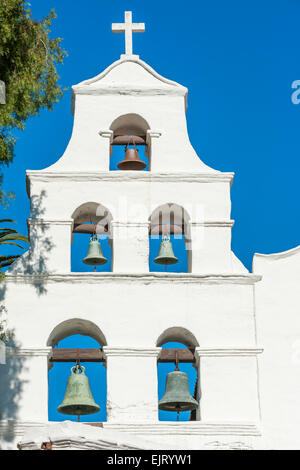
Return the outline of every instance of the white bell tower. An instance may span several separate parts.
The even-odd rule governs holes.
[[[14,440],[19,439],[25,426],[43,426],[48,420],[48,395],[47,374],[53,346],[63,338],[78,333],[90,335],[98,341],[104,354],[107,371],[107,420],[103,428],[141,436],[159,445],[187,449],[230,447],[253,448],[260,433],[257,358],[262,351],[256,343],[256,328],[254,306],[254,284],[260,280],[260,276],[249,273],[231,250],[231,233],[232,229],[230,191],[233,175],[212,169],[202,162],[190,143],[186,125],[187,88],[161,76],[132,52],[132,32],[144,32],[144,23],[132,23],[132,12],[125,12],[125,24],[112,24],[112,32],[125,32],[125,54],[97,76],[72,87],[73,133],[65,153],[49,168],[27,172],[27,185],[32,207],[29,221],[30,250],[12,266],[7,276],[3,294],[9,325],[15,332],[16,348],[10,349],[7,367],[22,363],[17,372],[21,390],[13,405],[7,397],[1,405],[3,430],[9,421],[14,431]],[[158,421],[157,362],[161,353],[161,345],[168,341],[181,341],[192,350],[198,372],[200,403],[196,421],[174,423]],[[160,209],[165,213],[169,207],[179,208],[183,217],[178,224],[182,226],[188,252],[188,273],[149,272],[149,235]],[[90,221],[102,230],[107,226],[113,253],[112,272],[71,272],[70,254],[73,233],[79,225]],[[117,138],[134,135],[144,141],[150,171],[110,171],[110,159]]]

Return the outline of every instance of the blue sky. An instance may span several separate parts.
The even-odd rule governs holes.
[[[250,271],[254,252],[268,253],[286,250],[299,245],[299,204],[300,106],[292,103],[292,81],[300,79],[299,36],[300,3],[296,0],[251,1],[226,0],[181,2],[174,0],[145,2],[127,1],[102,2],[98,0],[90,0],[84,4],[77,0],[30,0],[33,14],[37,19],[47,14],[54,7],[58,15],[53,25],[53,35],[63,37],[63,45],[69,54],[59,71],[62,85],[68,88],[61,102],[50,112],[43,111],[39,116],[28,121],[24,133],[19,133],[15,161],[5,172],[4,188],[15,192],[16,198],[1,216],[15,218],[19,231],[26,232],[26,219],[29,215],[29,202],[25,188],[25,170],[45,168],[55,162],[62,155],[71,136],[73,118],[70,111],[72,85],[98,74],[124,52],[124,34],[111,34],[111,22],[123,22],[124,10],[132,10],[134,22],[146,22],[146,33],[133,35],[134,52],[161,74],[184,85],[189,88],[187,119],[190,139],[197,153],[207,165],[223,171],[235,171],[235,177],[232,189],[232,217],[236,222],[233,229],[232,248]],[[86,255],[87,245],[80,250]],[[81,267],[78,255],[77,270]]]

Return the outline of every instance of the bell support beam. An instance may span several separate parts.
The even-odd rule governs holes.
[[[91,224],[76,224],[73,229],[73,233],[82,233],[93,234],[95,233],[100,235],[107,234],[108,232],[108,230],[106,226]]]
[[[185,234],[184,225],[176,225],[170,224],[172,225],[164,224],[166,225],[160,224],[155,224],[150,226],[149,232],[150,236],[157,235],[179,235],[183,236]]]
[[[195,356],[193,351],[189,349],[162,349],[162,350],[158,359],[158,362],[165,363],[175,363],[177,358],[179,363],[194,363],[195,361]]]
[[[112,145],[118,145],[122,146],[127,145],[147,145],[146,140],[146,136],[131,136],[123,135],[119,135],[114,137],[113,136]]]
[[[104,362],[105,358],[102,349],[62,349],[53,349],[50,360],[52,362],[74,362],[78,361],[83,362]],[[160,354],[157,362],[166,363],[172,363],[176,362],[176,355],[179,363],[195,363],[195,356],[193,351],[188,349],[163,349]]]
[[[71,349],[73,348],[66,349],[62,348],[60,349],[53,349],[52,354],[50,360],[52,362],[74,362],[78,361],[83,362],[104,362],[104,357],[103,353],[101,349]]]

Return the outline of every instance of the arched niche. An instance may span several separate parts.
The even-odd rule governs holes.
[[[163,331],[159,336],[155,345],[164,349],[189,349],[194,350],[199,344],[194,334],[186,328],[177,326],[172,326]],[[180,360],[178,366],[180,371],[185,373],[188,377],[189,389],[190,395],[200,403],[200,383],[198,375],[199,366],[194,363],[181,363]],[[158,362],[157,368],[158,378],[158,396],[159,400],[163,397],[166,390],[166,382],[167,374],[174,371],[176,365],[174,360],[174,363],[167,362],[167,363]],[[179,414],[179,421],[194,421],[200,419],[200,409],[196,410],[190,411],[184,411]],[[173,411],[158,410],[158,416],[160,421],[177,421],[177,413]]]
[[[97,270],[106,272],[112,270],[113,245],[111,224],[112,220],[112,215],[109,209],[100,203],[90,201],[82,204],[73,211],[72,217],[74,221],[73,226],[72,242],[71,261],[72,271],[79,272],[93,271],[93,266],[85,265],[82,261],[87,254],[90,238],[92,235],[96,235],[101,245],[103,255],[107,258],[108,262],[101,266],[97,267]]]
[[[144,118],[138,114],[132,113],[128,113],[130,114],[125,114],[120,116],[113,121],[110,128],[114,133],[115,136],[119,135],[130,134],[134,134],[140,136],[146,136],[147,130],[151,129],[150,128],[148,122]]]
[[[169,265],[167,271],[176,272],[191,272],[192,268],[192,243],[190,229],[190,215],[184,207],[176,203],[168,202],[157,207],[151,214],[149,218],[149,234],[150,238],[149,242],[150,250],[149,257],[150,271],[164,271],[163,267],[154,263],[154,260],[158,253],[161,241],[165,237],[169,237],[173,247],[174,255],[178,258],[179,262],[169,267]]]
[[[192,333],[187,329],[183,327],[178,326],[174,326],[166,329],[159,337],[157,340],[156,346],[159,347],[166,343],[173,342],[171,341],[181,343],[187,347],[192,349],[199,346],[199,344],[196,338],[193,333]]]
[[[133,113],[129,113],[120,116],[113,121],[110,127],[110,129],[113,133],[111,137],[110,156],[110,170],[120,170],[117,166],[123,159],[125,155],[126,147],[130,148],[133,147],[137,149],[140,159],[147,165],[145,170],[150,170],[151,148],[151,140],[147,132],[150,128],[148,122],[140,115]]]
[[[64,321],[57,325],[51,332],[47,342],[47,346],[54,346],[58,344],[58,342],[69,336],[80,334],[85,336],[89,336],[97,341],[102,347],[107,345],[106,339],[103,333],[98,326],[94,323],[88,320],[77,318],[73,318]]]

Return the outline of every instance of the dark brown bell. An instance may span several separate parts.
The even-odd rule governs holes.
[[[134,171],[142,170],[146,167],[146,163],[141,160],[140,160],[137,149],[133,148],[134,149],[130,149],[126,148],[125,156],[123,161],[119,162],[117,166],[121,170],[130,170],[128,171],[136,170]]]

